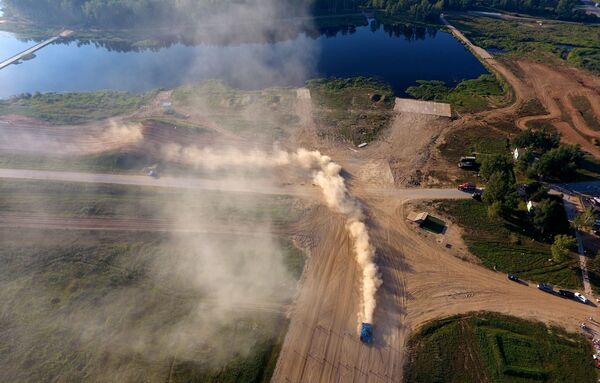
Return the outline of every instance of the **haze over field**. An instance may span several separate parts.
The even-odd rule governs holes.
[[[217,369],[235,358],[246,357],[260,344],[280,335],[281,326],[272,314],[281,315],[295,293],[296,279],[284,262],[282,243],[270,234],[269,221],[244,228],[244,235],[229,234],[226,239],[218,235],[171,234],[151,251],[143,245],[143,252],[130,248],[123,273],[131,274],[132,284],[110,290],[90,303],[84,295],[81,303],[43,317],[43,329],[58,329],[80,346],[79,353],[91,353],[89,373],[101,375],[102,359],[108,355],[134,356],[146,363],[167,363],[171,358],[198,363]],[[249,38],[256,42],[278,39],[277,33],[294,33],[288,29],[276,31],[269,27],[271,21],[285,16],[289,10],[278,0],[261,0],[234,4],[222,9],[194,13],[197,26],[211,25],[210,32],[219,40],[231,43]],[[259,47],[248,51],[236,62],[221,62],[221,56],[198,58],[199,63],[190,66],[190,76],[199,71],[207,70],[206,65],[220,68],[238,81],[252,86],[263,82],[265,78],[303,78],[316,52],[311,48],[289,50],[285,66],[273,66],[267,50]],[[88,128],[96,132],[89,137],[67,143],[65,137],[45,136],[25,129],[4,139],[14,145],[17,138],[23,147],[33,146],[37,155],[65,156],[70,154],[93,153],[87,141],[98,140],[109,151],[111,141],[124,147],[136,145],[144,138],[141,124],[115,121],[106,126]],[[212,217],[212,212],[195,209],[190,215],[189,206],[204,206],[199,193],[176,192],[169,198],[157,200],[155,207],[155,218],[170,223],[169,232],[184,232],[189,229],[212,231],[220,219],[234,231],[237,225],[236,216]],[[12,319],[27,317],[32,307],[19,304],[24,298],[24,284],[15,290],[2,290],[3,301],[11,308],[11,337],[21,350],[36,349],[40,340],[37,333],[27,335],[29,323],[22,327]],[[215,161],[230,161],[233,155],[226,159],[222,154],[205,152],[200,159],[206,171],[204,175],[225,177],[232,185],[245,182],[239,175],[226,175],[239,164],[214,165]],[[46,286],[47,280],[40,278],[27,292],[42,309],[49,310],[47,302],[56,301],[54,287]],[[252,195],[243,199],[223,193],[218,204],[224,210],[253,211],[257,205]],[[137,372],[129,369],[127,363],[109,361],[110,368],[99,380],[110,381],[134,380]],[[22,367],[27,360],[12,360],[14,368],[1,372],[6,378],[27,376]],[[176,14],[189,16],[192,2],[177,2]],[[270,168],[253,182],[272,188]],[[240,20],[252,20],[251,27],[239,30],[230,26]],[[31,204],[39,206],[53,203],[41,196]],[[137,284],[141,280],[154,293],[150,293]],[[256,310],[271,311],[271,320]],[[162,297],[156,295],[155,289],[166,292]],[[207,28],[199,28],[198,33],[207,34]],[[168,301],[162,309],[159,301],[164,299]],[[169,22],[177,26],[176,16]],[[245,147],[253,147],[253,142],[246,142]],[[89,262],[97,262],[91,253]],[[0,147],[4,140],[0,130]],[[200,109],[206,109],[206,105],[196,105]],[[181,299],[181,307],[173,304]],[[314,160],[306,166],[315,167]],[[247,116],[259,120],[261,116]],[[9,356],[5,363],[12,363]]]
[[[0,17],[0,50],[20,52],[0,66],[0,120],[0,382],[324,383],[343,382],[566,381],[593,383],[597,378],[593,358],[600,361],[600,345],[589,340],[600,330],[596,306],[600,283],[600,239],[595,226],[600,188],[600,46],[597,21],[578,9],[579,0],[462,0],[0,0],[6,13]]]
[[[236,168],[245,168],[250,170],[263,169],[271,169],[279,167],[301,168],[308,172],[313,182],[321,188],[327,205],[334,210],[346,216],[348,230],[354,241],[354,248],[356,259],[362,270],[362,281],[361,286],[363,298],[362,302],[363,310],[358,316],[361,322],[373,323],[373,315],[376,305],[375,295],[382,282],[375,261],[375,249],[370,242],[368,229],[364,222],[365,217],[361,206],[348,192],[344,179],[341,174],[342,168],[328,157],[317,151],[308,151],[302,148],[293,153],[275,150],[272,154],[257,150],[246,153],[232,148],[220,149],[189,147],[183,147],[176,145],[168,145],[163,149],[166,158],[174,161],[187,163],[197,167],[214,171],[218,170]]]

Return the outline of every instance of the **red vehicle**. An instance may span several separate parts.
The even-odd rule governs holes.
[[[476,185],[470,182],[465,182],[467,183],[463,183],[458,186],[458,190],[465,191],[471,191],[475,189],[476,189]]]

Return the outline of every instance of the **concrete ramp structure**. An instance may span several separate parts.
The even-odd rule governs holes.
[[[411,113],[431,115],[435,115],[445,117],[450,117],[452,116],[450,104],[436,102],[415,100],[413,99],[396,98],[395,101],[394,111],[399,112],[406,112]]]

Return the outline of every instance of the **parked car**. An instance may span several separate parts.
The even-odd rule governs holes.
[[[508,274],[507,277],[508,279],[512,281],[519,282],[519,277],[516,275],[512,274]]]
[[[561,297],[572,299],[575,299],[575,293],[571,292],[573,291],[565,290],[559,290],[558,293]]]
[[[475,189],[476,189],[476,185],[470,182],[467,182],[463,183],[458,186],[458,190],[465,191],[471,191]]]
[[[482,201],[482,193],[480,192],[475,192],[472,194],[472,198],[477,201]]]
[[[578,292],[575,292],[574,295],[576,299],[582,303],[587,304],[589,302],[587,298],[585,296]]]
[[[477,166],[476,157],[472,156],[467,156],[465,157],[461,157],[458,163],[458,167],[462,169],[475,169],[479,166]]]
[[[553,286],[549,284],[545,283],[541,283],[537,285],[537,288],[545,292],[552,293],[554,293]]]

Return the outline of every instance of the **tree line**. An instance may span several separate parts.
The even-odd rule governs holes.
[[[4,0],[4,10],[7,15],[24,17],[35,21],[53,24],[79,24],[104,27],[126,27],[166,22],[175,23],[191,22],[212,13],[225,12],[229,6],[243,2],[259,6],[264,0],[180,0],[174,1],[152,0]],[[373,8],[383,10],[390,14],[403,16],[408,19],[437,21],[439,14],[444,10],[456,10],[479,9],[509,11],[560,19],[583,20],[587,17],[584,13],[576,10],[578,0],[283,0],[279,3],[270,0],[269,4],[276,4],[290,16],[297,14],[298,10],[310,7],[315,14],[339,14],[357,11],[362,8]]]

